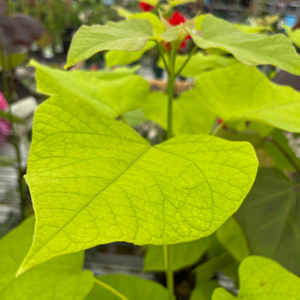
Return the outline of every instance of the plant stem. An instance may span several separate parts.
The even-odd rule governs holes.
[[[163,61],[165,68],[166,71],[169,76],[170,76],[170,71],[169,66],[166,61],[163,50],[160,44],[157,40],[151,40],[156,43],[161,57]]]
[[[11,104],[10,91],[8,85],[8,80],[6,75],[6,71],[3,67],[2,71],[4,96],[8,103],[8,109],[9,119],[11,127],[12,133],[11,132],[12,139],[12,143],[15,149],[17,160],[18,183],[19,193],[20,191],[21,209],[21,220],[24,220],[26,217],[25,207],[26,205],[26,195],[24,192],[24,186],[23,171],[21,157],[21,153],[20,149],[19,140],[15,133],[15,125],[11,109]],[[3,64],[4,65],[5,60],[5,56],[1,38],[2,38],[1,31],[0,32],[0,46],[1,52]],[[7,64],[10,65],[10,62]]]
[[[169,300],[173,300],[174,290],[173,267],[172,269],[172,265],[173,257],[172,245],[165,245],[163,246],[164,250],[164,254],[165,268],[167,284],[168,292],[168,298]]]
[[[169,64],[170,72],[168,80],[168,106],[167,125],[167,139],[171,138],[173,134],[173,119],[172,121],[173,107],[174,90],[175,78],[176,78],[174,74],[175,67],[176,53],[176,49],[175,49],[172,44],[171,52],[169,56]]]
[[[223,121],[222,123],[218,125],[216,129],[213,131],[211,135],[216,136],[216,135],[223,127],[225,125]]]
[[[185,67],[192,57],[194,53],[195,53],[198,48],[196,45],[189,54],[189,55],[183,64],[177,72],[175,76],[175,77],[179,76]]]
[[[122,294],[120,293],[112,287],[101,281],[95,278],[94,277],[95,283],[96,283],[100,286],[107,290],[119,298],[119,299],[124,300],[130,300]]]
[[[176,78],[174,73],[176,60],[176,46],[171,44],[171,52],[169,56],[169,67],[170,69],[168,81],[168,114],[167,116],[168,120],[167,135],[167,139],[172,138],[172,120],[173,106],[174,88],[175,78]],[[172,245],[163,245],[164,251],[164,258],[165,266],[166,278],[168,293],[168,300],[174,300],[174,279],[172,263],[173,261],[172,249]]]

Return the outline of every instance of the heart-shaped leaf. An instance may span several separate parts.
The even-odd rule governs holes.
[[[235,216],[244,231],[248,241],[250,249],[253,254],[266,256],[276,260],[286,268],[298,274],[300,273],[300,242],[299,229],[300,220],[299,201],[300,197],[299,184],[293,185],[281,172],[276,169],[261,169],[258,173],[254,186]]]
[[[256,175],[257,161],[253,147],[248,142],[231,142],[210,136],[200,135],[186,135],[178,136],[153,147],[129,126],[100,114],[96,107],[75,99],[67,99],[55,96],[37,108],[34,125],[34,137],[30,152],[26,180],[29,184],[37,218],[36,233],[32,248],[19,272],[53,257],[67,253],[75,252],[101,244],[117,241],[125,241],[141,245],[148,244],[162,245],[192,241],[211,234],[229,217],[235,212],[250,189]]]
[[[94,275],[89,271],[81,271],[83,263],[84,253],[82,252],[67,255],[52,259],[51,260],[33,268],[32,269],[16,278],[15,274],[29,249],[32,242],[32,237],[34,230],[34,218],[32,217],[25,221],[18,227],[5,236],[0,242],[0,290],[1,300],[46,300],[50,299],[79,300],[83,299],[88,294],[92,287],[94,282]]]
[[[232,300],[236,299],[251,300],[298,300],[300,293],[300,279],[296,276],[282,267],[282,266],[275,261],[264,257],[254,256],[250,256],[243,260],[239,267],[240,287],[239,293],[237,297],[235,297],[222,288],[216,289],[213,294],[212,300]]]
[[[187,133],[192,134],[198,134],[202,133],[206,134],[210,133],[217,116],[204,106],[200,106],[198,101],[199,95],[196,90],[190,90],[180,95],[176,100],[173,101],[173,129],[175,134],[183,134]],[[147,118],[156,122],[165,129],[167,128],[168,95],[154,91],[148,98],[148,102],[142,107]]]
[[[222,50],[226,50],[232,54],[242,63],[249,66],[265,65],[268,64],[276,66],[291,73],[300,75],[300,57],[291,43],[288,38],[281,34],[268,36],[263,34],[248,34],[241,31],[235,26],[223,20],[222,20],[210,15],[204,17],[201,25],[202,37],[196,33],[190,30],[190,34],[196,45],[203,49],[213,48],[217,48]]]
[[[286,86],[279,86],[271,82],[257,69],[253,67],[248,67],[241,64],[236,65],[226,68],[204,73],[198,76],[196,80],[195,87],[199,94],[199,105],[203,105],[219,116],[224,122],[244,120],[267,124],[275,127],[293,132],[300,132],[300,94],[291,88]]]
[[[136,110],[145,103],[149,89],[149,84],[146,80],[139,76],[132,76],[131,71],[116,73],[106,72],[78,71],[70,72],[53,69],[42,65],[32,60],[30,65],[36,67],[36,78],[39,92],[50,95],[62,94],[70,99],[75,97],[84,101],[87,101],[99,107],[102,113],[113,117],[117,117],[128,111]]]

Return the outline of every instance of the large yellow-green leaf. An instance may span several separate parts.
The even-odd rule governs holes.
[[[100,276],[96,278],[110,286],[130,300],[164,300],[168,299],[168,292],[166,288],[160,284],[156,282],[139,278],[139,277],[121,274],[115,274],[111,275]],[[84,300],[120,300],[120,298],[101,286],[95,283],[93,288],[89,295]]]
[[[293,185],[279,170],[270,168],[272,169],[263,169],[259,170],[254,186],[235,216],[244,231],[248,241],[250,250],[252,254],[267,256],[274,259],[293,272],[300,275],[300,214],[299,203],[300,199],[299,184]]]
[[[31,245],[34,228],[34,218],[30,217],[19,226],[13,230],[0,240],[0,296],[1,300],[47,300],[51,299],[64,300],[81,300],[88,294],[92,287],[94,282],[94,275],[89,271],[81,271],[84,257],[84,253],[80,252],[73,254],[65,255],[51,260],[33,268],[30,270],[16,277],[16,273],[22,261],[26,255]]]
[[[151,41],[148,41],[145,47],[141,50],[133,52],[123,51],[113,50],[108,52],[105,56],[106,67],[110,67],[129,64],[137,61],[142,57],[144,53],[151,49],[155,46],[155,43]]]
[[[256,256],[251,256],[244,259],[239,267],[240,288],[238,296],[235,297],[222,288],[216,289],[213,294],[212,300],[232,300],[236,299],[251,300],[298,300],[300,296],[300,279],[296,276],[282,267],[279,263],[268,258]]]
[[[174,134],[183,134],[187,133],[192,134],[197,134],[201,133],[206,134],[210,133],[216,117],[211,111],[202,105],[199,105],[199,100],[198,102],[199,94],[194,90],[190,90],[180,95],[176,100],[173,101],[173,128]],[[165,129],[167,128],[168,95],[158,92],[150,93],[146,104],[142,107],[147,118],[156,122]]]
[[[29,185],[37,218],[36,231],[33,245],[19,272],[53,257],[67,253],[75,252],[101,244],[117,241],[125,241],[141,245],[148,244],[162,245],[192,241],[211,234],[229,217],[236,211],[252,186],[257,171],[257,160],[252,146],[246,142],[230,142],[216,137],[201,135],[181,135],[153,147],[131,128],[123,123],[102,115],[97,108],[87,102],[55,96],[41,105],[37,110],[34,123],[33,137],[28,164],[26,180]]]
[[[148,40],[151,38],[155,40],[164,40],[167,42],[171,42],[177,40],[180,34],[180,30],[179,26],[173,27],[160,35],[153,31],[151,23],[146,19],[133,18],[129,20],[123,21],[117,23],[109,22],[104,25],[82,26],[76,33],[72,41],[67,60],[66,68],[85,60],[89,58],[98,52],[106,50],[132,51],[141,51],[146,45]]]
[[[198,76],[196,80],[195,87],[199,94],[199,105],[203,105],[219,116],[225,122],[242,120],[262,123],[293,132],[300,132],[300,93],[287,86],[279,86],[269,81],[260,71],[253,67],[248,67],[241,64],[236,65],[226,68],[204,73]]]
[[[225,21],[212,16],[213,15],[208,15],[202,20],[201,28],[202,36],[201,36],[194,32],[190,31],[191,36],[197,46],[203,49],[216,48],[230,52],[232,54],[242,63],[249,66],[263,65],[268,64],[276,66],[291,73],[300,75],[300,56],[299,56],[289,40],[282,34],[268,36],[263,34],[248,34],[241,31],[235,26]]]
[[[232,217],[231,217],[216,231],[216,235],[218,239],[221,244],[237,261],[241,261],[242,260],[246,257],[250,255],[247,243],[247,241],[243,232],[236,220]]]
[[[209,245],[210,241],[210,237],[206,237],[195,241],[184,243],[177,244],[173,245],[173,256],[172,267],[174,271],[176,271],[193,264],[197,262],[202,256],[207,249]],[[146,247],[146,251],[144,259],[144,270],[149,271],[164,271],[165,269],[164,255],[163,246],[148,245]]]
[[[219,55],[205,55],[199,52],[193,56],[187,64],[182,71],[180,75],[187,77],[193,77],[207,71],[214,69],[221,68],[225,68],[238,62],[233,58],[229,58]],[[176,63],[175,72],[179,71],[179,70],[187,59],[188,55],[177,55],[176,59]],[[159,67],[164,69],[165,67],[162,59],[160,58],[158,62]]]
[[[102,113],[113,117],[117,117],[125,112],[137,109],[145,103],[149,89],[149,84],[146,80],[139,76],[125,73],[116,73],[116,78],[108,72],[77,71],[71,72],[58,70],[41,65],[35,61],[31,61],[31,65],[36,67],[37,90],[42,93],[49,95],[63,94],[71,103],[75,97],[84,101],[92,103],[98,107]]]

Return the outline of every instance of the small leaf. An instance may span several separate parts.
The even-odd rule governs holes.
[[[36,67],[36,76],[38,91],[45,94],[50,95],[62,94],[66,97],[80,99],[84,101],[92,103],[100,109],[102,113],[115,118],[128,111],[137,109],[145,103],[149,89],[149,84],[146,80],[139,76],[129,76],[125,73],[116,74],[116,80],[113,75],[108,72],[96,72],[78,71],[70,72],[53,69],[42,65],[32,60],[30,65]],[[103,80],[107,78],[109,80]]]
[[[234,55],[241,63],[250,66],[264,65],[268,64],[276,66],[293,74],[300,75],[300,57],[291,43],[285,36],[281,34],[269,36],[261,34],[248,34],[241,31],[233,25],[225,21],[212,16],[213,15],[208,15],[203,20],[201,25],[202,37],[191,31],[190,34],[196,45],[203,49],[216,48],[227,51]]]
[[[242,230],[239,225],[233,217],[231,217],[216,231],[216,235],[219,241],[222,245],[237,261],[241,261],[242,260],[246,257],[250,255],[247,243],[247,241]]]
[[[195,289],[193,290],[189,299],[190,300],[211,300],[212,295],[214,290],[220,286],[216,280],[206,280],[208,281],[204,281],[196,285]]]
[[[251,300],[287,300],[285,299],[294,300],[299,299],[300,289],[300,279],[296,276],[282,267],[282,266],[275,261],[264,257],[254,256],[250,256],[243,260],[239,267],[240,287],[239,294],[236,298],[222,288],[217,289],[213,294],[212,300],[232,300],[236,299]]]
[[[155,33],[150,22],[146,19],[133,18],[129,20],[123,21],[117,23],[109,22],[104,25],[94,25],[90,27],[82,26],[76,33],[73,39],[68,55],[67,63],[65,69],[89,58],[100,51],[109,50],[129,51],[132,52],[142,50],[146,45],[149,39],[170,42],[177,40],[180,35],[180,26],[172,27],[172,28],[160,34]]]
[[[299,188],[299,184],[293,185],[279,170],[270,168],[272,169],[263,169],[259,170],[255,183],[249,194],[236,214],[235,217],[244,231],[252,254],[261,255],[274,259],[291,271],[297,274],[300,274],[300,243],[299,226],[300,222],[299,201],[300,197]]]
[[[125,241],[141,245],[150,244],[158,245],[179,243],[192,241],[211,234],[236,211],[252,186],[257,171],[257,160],[252,145],[244,142],[230,142],[215,137],[202,135],[181,135],[153,147],[129,126],[102,115],[96,106],[91,105],[87,102],[82,105],[82,101],[55,96],[41,105],[36,111],[33,134],[34,138],[31,147],[26,180],[29,185],[37,218],[36,232],[32,249],[24,262],[20,272],[53,257],[67,253],[75,252],[101,244],[117,241]]]
[[[115,274],[111,275],[100,276],[96,278],[101,281],[110,286],[130,300],[164,300],[168,298],[168,292],[166,288],[156,282],[148,280],[143,279],[135,276],[120,274]],[[120,298],[101,286],[96,283],[90,293],[84,300],[97,300],[101,299],[110,300],[120,300]]]
[[[173,130],[175,135],[188,133],[191,134],[197,134],[201,133],[206,134],[210,133],[216,118],[216,115],[204,107],[199,105],[199,100],[198,102],[199,94],[194,90],[190,90],[180,95],[177,99],[173,101]],[[155,92],[150,94],[147,103],[142,107],[147,118],[156,122],[165,129],[167,128],[168,95],[157,92]]]
[[[193,271],[196,275],[196,279],[197,283],[200,283],[207,280],[211,279],[215,273],[223,268],[227,267],[234,263],[235,261],[232,257],[231,255],[226,252],[223,252],[223,253],[219,255],[214,257],[195,268]]]
[[[130,20],[123,21],[116,23],[108,22],[104,25],[82,26],[76,33],[72,41],[71,47],[68,54],[66,68],[85,60],[89,58],[98,52],[105,50],[138,51],[144,48],[149,38],[153,36],[153,30],[149,20],[133,19]]]
[[[173,245],[173,258],[172,267],[174,271],[176,271],[193,264],[197,262],[202,256],[207,249],[209,245],[210,241],[210,237],[206,237],[195,241],[184,243],[177,244]],[[144,260],[144,271],[164,271],[165,269],[164,257],[163,246],[146,245],[146,252]]]
[[[89,271],[81,271],[83,263],[84,253],[80,252],[52,259],[51,260],[33,268],[27,272],[17,277],[15,275],[17,270],[29,249],[32,242],[32,237],[34,230],[34,218],[32,217],[23,222],[20,226],[8,233],[0,242],[0,288],[1,300],[45,300],[50,299],[79,300],[83,299],[88,294],[92,287],[94,282],[94,275]]]
[[[241,120],[250,121],[266,124],[285,130],[293,132],[300,132],[300,118],[298,117],[300,113],[300,93],[287,86],[279,86],[269,81],[260,71],[253,67],[246,67],[241,64],[237,64],[230,67],[209,72],[204,73],[198,76],[196,80],[195,87],[199,94],[199,105],[205,106],[221,118],[224,122]]]

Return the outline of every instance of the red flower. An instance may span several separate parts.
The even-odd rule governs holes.
[[[175,11],[172,16],[171,19],[168,20],[170,24],[174,26],[179,25],[182,23],[185,23],[186,21],[185,17],[179,13],[180,12]]]
[[[168,21],[171,25],[176,26],[186,22],[186,20],[184,16],[179,13],[180,12],[175,11],[170,19],[168,19]],[[191,37],[189,34],[182,42],[178,50],[179,51],[186,47],[187,45],[186,41],[192,38]],[[165,45],[166,51],[170,51],[170,47],[171,48],[169,43],[165,43]]]
[[[146,12],[150,11],[154,9],[154,7],[146,3],[142,2],[141,3],[140,1],[139,6],[142,10]]]

